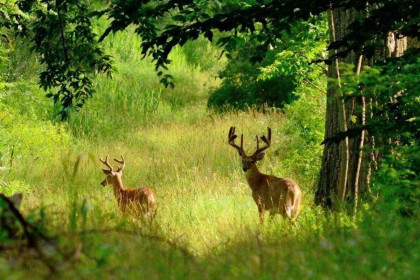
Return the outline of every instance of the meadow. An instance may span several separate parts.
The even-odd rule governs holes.
[[[177,85],[173,91],[160,85],[150,61],[141,59],[138,37],[131,30],[108,37],[105,43],[112,55],[116,65],[113,80],[99,75],[95,81],[96,94],[81,111],[73,114],[68,122],[51,121],[56,109],[37,87],[33,70],[37,60],[23,51],[25,46],[17,46],[14,73],[20,73],[19,82],[7,88],[1,96],[1,153],[0,190],[8,195],[23,191],[22,211],[30,221],[35,222],[51,236],[57,236],[57,248],[45,246],[46,253],[56,265],[56,271],[51,272],[45,262],[30,251],[11,251],[0,257],[0,279],[93,279],[338,279],[415,279],[419,272],[420,251],[419,232],[413,220],[398,220],[393,216],[366,206],[354,217],[343,212],[328,213],[313,204],[313,196],[318,177],[322,150],[323,120],[326,101],[322,92],[299,93],[301,98],[282,110],[268,108],[263,112],[253,107],[246,111],[212,112],[206,105],[209,92],[220,84],[217,74],[225,62],[217,59],[217,51],[206,43],[202,51],[212,59],[208,68],[189,61],[188,47],[176,49],[172,54],[171,70]],[[269,126],[273,131],[273,140],[265,158],[259,165],[260,170],[268,174],[292,178],[298,183],[304,194],[301,214],[294,225],[278,216],[272,221],[259,224],[257,208],[243,174],[237,152],[226,143],[229,126],[236,126],[239,133],[244,133],[246,151],[251,152],[256,148],[255,135],[262,135]],[[124,215],[119,211],[111,186],[103,187],[99,183],[105,178],[99,158],[108,154],[113,158],[122,155],[127,159],[122,181],[128,187],[149,186],[156,193],[158,208],[154,223]],[[313,112],[304,109],[310,104]],[[320,82],[326,84],[324,76]]]

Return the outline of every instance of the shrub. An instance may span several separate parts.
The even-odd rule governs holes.
[[[284,79],[277,78],[265,80],[258,80],[250,84],[236,84],[233,82],[225,80],[220,88],[212,92],[208,101],[208,107],[215,109],[231,109],[231,108],[243,110],[254,105],[261,105],[266,104],[270,107],[283,108],[287,104],[291,103],[298,98],[293,92],[294,87],[292,78],[288,77],[284,77]]]
[[[274,107],[281,108],[297,99],[297,95],[294,94],[295,85],[293,76],[287,76],[287,75],[264,79],[259,79],[261,72],[260,67],[266,64],[270,64],[270,61],[264,61],[260,63],[252,63],[248,60],[255,50],[252,43],[245,43],[237,52],[234,59],[230,60],[225,70],[220,73],[220,77],[223,81],[220,87],[211,93],[208,102],[208,107],[218,110],[233,109],[243,110],[254,105],[261,105],[266,104],[270,107]]]

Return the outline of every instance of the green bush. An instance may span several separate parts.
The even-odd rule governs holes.
[[[252,63],[248,60],[255,50],[252,43],[245,43],[235,55],[235,58],[229,60],[225,70],[220,73],[220,76],[223,80],[221,86],[210,94],[208,102],[208,107],[218,110],[235,109],[243,110],[255,105],[259,106],[265,104],[271,107],[281,108],[297,99],[297,95],[294,93],[295,85],[293,76],[283,75],[265,79],[258,79],[261,74],[260,67],[271,63],[271,61],[264,61],[261,63]]]
[[[195,66],[199,66],[201,70],[213,73],[217,73],[223,70],[223,69],[226,64],[226,60],[224,56],[220,56],[221,50],[217,47],[209,43],[207,39],[201,37],[194,41],[189,41],[182,47],[182,51],[186,59],[189,64]]]
[[[55,118],[52,102],[45,97],[45,92],[36,84],[37,72],[40,68],[35,55],[30,53],[28,44],[23,39],[10,37],[8,44],[1,44],[0,48],[2,53],[7,54],[0,62],[0,121],[0,167],[8,167],[13,164],[13,160],[18,160],[24,157],[29,157],[31,161],[41,158],[47,158],[56,153],[57,147],[68,147],[71,141],[71,137],[66,131],[65,125],[61,124],[57,125],[53,124],[50,120]]]
[[[291,103],[298,98],[293,92],[294,86],[292,77],[284,77],[284,79],[277,78],[265,80],[258,80],[248,85],[242,84],[236,84],[231,81],[225,80],[220,88],[212,92],[208,101],[208,107],[215,109],[239,109],[241,110],[246,109],[255,105],[262,105],[266,104],[270,107],[283,108],[287,104]]]
[[[285,117],[279,132],[282,138],[281,145],[276,152],[280,158],[280,163],[279,172],[283,173],[287,176],[295,177],[299,176],[306,182],[313,186],[317,183],[319,174],[323,148],[320,144],[324,136],[324,120],[326,105],[326,99],[323,92],[302,84],[297,90],[300,94],[300,98],[295,102],[285,107]],[[327,80],[322,76],[318,78],[320,82]]]
[[[379,169],[374,176],[374,187],[373,191],[380,194],[381,198],[378,202],[378,206],[381,212],[387,212],[406,217],[412,217],[420,214],[420,147],[417,145],[405,146],[395,147],[392,153],[386,156]]]

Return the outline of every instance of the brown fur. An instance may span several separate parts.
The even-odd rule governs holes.
[[[123,213],[127,213],[135,215],[140,214],[145,215],[145,214],[149,215],[153,218],[156,213],[156,202],[155,197],[153,192],[150,188],[146,187],[141,187],[136,189],[132,188],[125,188],[122,182],[122,168],[120,168],[116,171],[103,169],[103,172],[108,176],[100,185],[105,186],[108,184],[113,186],[113,191],[118,203],[119,207]]]
[[[236,145],[234,141],[237,137],[235,133],[235,127],[231,127],[228,136],[228,142],[233,148],[237,149],[242,160],[242,167],[249,185],[252,191],[252,196],[258,208],[260,221],[263,222],[264,218],[264,212],[269,209],[271,218],[277,213],[290,219],[296,218],[299,214],[301,197],[302,196],[300,188],[292,179],[284,178],[279,178],[272,175],[268,175],[260,173],[256,165],[256,162],[261,160],[265,157],[263,151],[270,147],[271,143],[271,129],[268,127],[268,137],[264,136],[260,137],[262,141],[266,144],[264,147],[259,148],[259,139],[257,136],[257,149],[251,156],[247,156],[243,149],[243,135],[241,135],[241,146]]]
[[[286,178],[279,178],[275,176],[260,173],[255,163],[245,173],[248,183],[252,191],[252,197],[257,205],[261,222],[264,220],[264,211],[270,211],[270,215],[272,218],[275,214],[279,214],[290,219],[296,218],[299,212],[301,197],[301,192],[299,187],[292,179]]]

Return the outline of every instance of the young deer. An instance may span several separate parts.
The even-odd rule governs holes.
[[[118,166],[118,170],[114,171],[112,166],[108,162],[108,154],[105,160],[99,158],[102,163],[106,165],[110,169],[102,169],[107,176],[105,180],[100,183],[104,187],[108,184],[112,185],[115,197],[117,198],[118,204],[123,213],[140,214],[145,214],[149,215],[153,218],[155,214],[156,201],[153,193],[151,189],[147,187],[142,187],[137,189],[129,188],[124,188],[122,181],[122,171],[125,166],[125,161],[123,156],[121,156],[122,160],[114,159],[117,162],[121,164],[121,167]]]
[[[243,149],[243,133],[241,136],[241,145],[240,147],[235,144],[235,140],[237,136],[235,133],[235,127],[231,127],[228,136],[228,144],[238,150],[239,154],[242,159],[242,167],[249,185],[252,191],[252,196],[258,207],[260,221],[263,222],[265,210],[269,210],[271,219],[277,213],[290,219],[296,218],[299,213],[299,210],[301,198],[301,191],[298,185],[292,179],[284,178],[279,178],[272,175],[268,175],[260,173],[256,165],[256,162],[261,160],[265,157],[263,151],[270,147],[271,141],[271,129],[268,127],[268,138],[262,135],[261,140],[265,143],[264,147],[259,148],[259,140],[258,136],[256,137],[257,143],[257,149],[251,156],[247,156]]]

